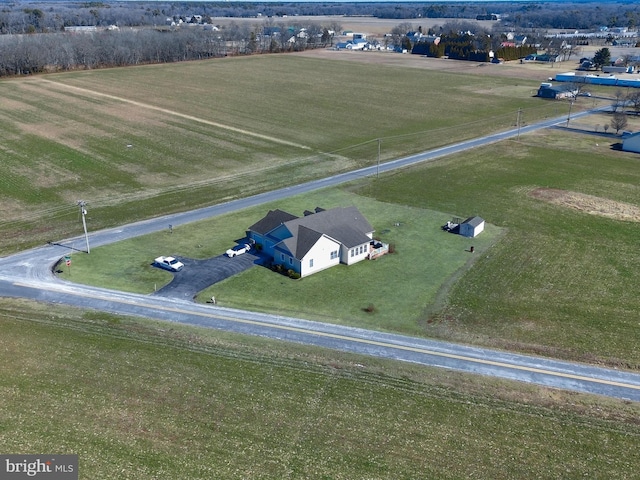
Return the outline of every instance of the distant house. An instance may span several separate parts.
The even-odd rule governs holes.
[[[263,35],[266,37],[278,35],[282,32],[281,28],[277,26],[264,26],[263,29]]]
[[[65,26],[64,29],[65,32],[78,33],[92,33],[98,31],[97,26]]]
[[[515,44],[520,46],[524,46],[526,44],[527,40],[527,36],[525,35],[515,35],[513,39]]]
[[[545,63],[558,62],[562,59],[557,55],[551,54],[530,54],[525,57],[522,61],[529,62],[541,62]]]
[[[622,149],[629,152],[640,153],[640,132],[636,132],[628,135],[624,137],[623,142]]]
[[[307,210],[302,218],[278,209],[269,211],[266,216],[248,228],[247,237],[261,247],[262,252],[273,260],[274,264],[282,265],[287,270],[291,269],[304,277],[341,263],[350,265],[369,258],[372,248],[373,228],[367,220],[357,208],[352,206],[329,209],[316,208],[314,212]]]
[[[577,95],[578,91],[574,86],[570,85],[564,85],[554,86],[550,83],[542,83],[538,89],[537,96],[543,98],[557,99],[572,98]]]
[[[364,39],[355,39],[353,40],[349,40],[346,42],[340,42],[336,44],[335,48],[339,50],[341,49],[352,50],[367,50],[371,47],[368,41]]]
[[[485,222],[482,218],[477,216],[467,218],[464,222],[460,223],[459,230],[459,234],[463,236],[471,238],[475,237],[479,234],[484,230]]]

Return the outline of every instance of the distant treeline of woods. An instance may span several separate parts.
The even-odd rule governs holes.
[[[405,36],[410,29],[417,29],[424,18],[449,18],[443,27],[429,29],[429,33],[443,36],[440,45],[421,46],[425,51],[416,53],[487,62],[490,49],[506,60],[524,57],[528,52],[521,48],[500,47],[505,31],[526,32],[529,42],[542,40],[545,28],[553,28],[552,18],[564,18],[572,28],[591,28],[595,25],[622,26],[633,29],[640,21],[640,10],[632,3],[544,3],[545,7],[517,2],[454,4],[445,5],[409,3],[339,4],[301,3],[282,4],[186,3],[90,2],[79,4],[35,2],[26,7],[20,4],[6,4],[0,12],[0,77],[59,71],[173,62],[258,53],[274,53],[327,47],[334,43],[334,35],[341,33],[341,26],[336,20],[325,26],[315,22],[300,23],[295,15],[369,15],[380,18],[397,18],[403,21],[381,40],[384,46],[406,46],[408,50],[415,49]],[[502,14],[502,21],[494,23],[490,31],[469,20],[488,12]],[[236,20],[221,26],[214,25],[213,17],[234,16]],[[260,24],[243,22],[243,18],[259,16],[265,19]],[[70,33],[64,29],[73,26],[90,27],[83,32]]]
[[[70,34],[64,33],[0,36],[0,76],[28,75],[36,73],[175,62],[257,53],[292,51],[327,46],[328,36],[324,42],[321,37],[312,42],[308,41],[291,43],[280,43],[275,37],[259,41],[253,32],[248,32],[246,37],[233,35],[238,40],[231,40],[221,37],[220,32],[196,30],[188,28],[168,31],[149,29],[133,29]]]

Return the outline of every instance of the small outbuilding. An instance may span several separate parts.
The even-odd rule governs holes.
[[[571,98],[575,98],[579,91],[575,87],[568,85],[564,85],[554,86],[551,84],[546,82],[541,84],[539,90],[538,88],[537,96],[542,98],[557,99]]]
[[[459,234],[463,236],[471,238],[475,237],[479,234],[484,230],[485,222],[482,218],[478,216],[468,218],[463,222],[459,225]]]
[[[640,132],[636,132],[628,135],[624,137],[622,147],[623,151],[631,152],[640,153]]]

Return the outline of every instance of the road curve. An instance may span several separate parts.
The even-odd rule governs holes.
[[[133,294],[69,283],[58,279],[52,272],[52,266],[64,255],[83,245],[83,238],[79,237],[33,249],[0,259],[0,296],[22,298],[96,309],[113,313],[137,316],[271,338],[327,348],[521,381],[551,387],[591,393],[640,402],[640,374],[492,350],[318,322],[198,304],[185,300]],[[346,182],[445,156],[565,122],[566,118],[556,118],[547,121],[468,141],[416,155],[311,182],[188,212],[158,218],[93,233],[89,237],[91,245],[95,247],[164,229],[170,224],[178,225],[192,222]],[[576,113],[573,118],[591,113]]]

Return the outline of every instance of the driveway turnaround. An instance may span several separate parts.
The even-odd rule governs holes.
[[[202,260],[191,259],[182,257],[176,257],[185,265],[181,271],[174,273],[174,278],[170,283],[154,293],[154,295],[171,298],[182,299],[193,299],[197,293],[216,283],[246,270],[254,266],[262,264],[262,259],[258,256],[251,253],[246,253],[232,258],[222,255],[208,259]]]

